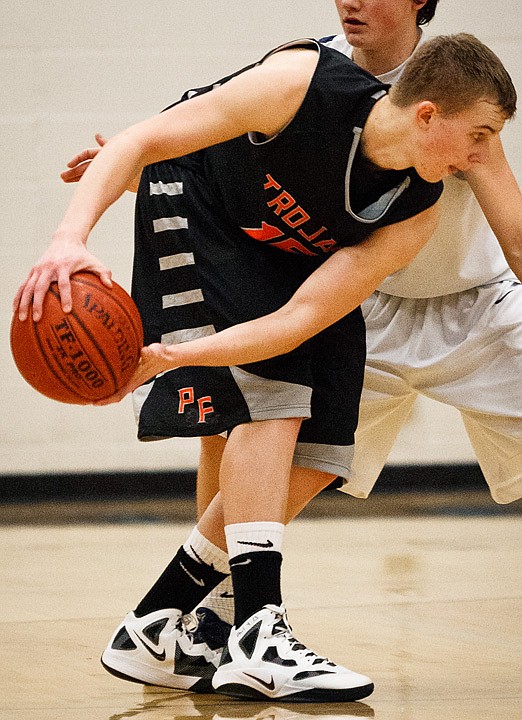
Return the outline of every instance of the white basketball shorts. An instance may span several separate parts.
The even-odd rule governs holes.
[[[352,475],[341,489],[357,497],[368,497],[384,465],[399,431],[409,415],[416,397],[421,394],[458,409],[493,498],[497,503],[507,503],[522,497],[522,284],[509,280],[503,280],[455,294],[425,299],[400,298],[377,292],[362,305],[367,327],[367,360]]]

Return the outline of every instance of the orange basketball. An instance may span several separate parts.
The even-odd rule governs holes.
[[[52,283],[44,300],[42,318],[35,323],[30,315],[24,322],[20,322],[16,313],[12,318],[10,339],[12,354],[19,372],[30,385],[44,395],[57,401],[74,404],[86,404],[109,397],[119,390],[129,381],[137,366],[143,344],[143,332],[140,315],[132,299],[124,289],[114,282],[111,289],[104,286],[95,274],[81,271],[71,277],[72,311],[65,314],[61,308],[57,283]]]

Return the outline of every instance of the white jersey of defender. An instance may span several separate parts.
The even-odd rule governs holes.
[[[522,409],[520,387],[522,372],[522,287],[508,267],[500,248],[467,182],[451,176],[445,183],[439,227],[433,237],[408,267],[388,278],[362,306],[367,328],[367,360],[351,476],[340,489],[357,497],[367,497],[378,478],[401,428],[409,417],[416,398],[420,394],[458,409],[493,498],[501,504],[522,498]],[[327,44],[349,56],[353,54],[343,34]],[[379,78],[390,85],[397,80],[405,64]]]
[[[467,182],[456,177],[450,177],[444,181],[445,188],[440,201],[441,216],[437,229],[431,239],[411,263],[385,280],[379,289],[390,295],[409,298],[428,298],[460,292],[498,280],[515,278],[508,266],[499,244],[487,222],[474,195]],[[339,35],[325,43],[351,58],[352,49],[343,35]],[[397,81],[406,63],[378,77],[382,82],[392,84]],[[420,46],[428,37],[422,34],[419,44]]]

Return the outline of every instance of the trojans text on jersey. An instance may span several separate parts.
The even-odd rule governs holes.
[[[266,204],[271,212],[285,224],[284,229],[263,220],[260,227],[254,228],[242,228],[249,236],[259,241],[267,242],[271,245],[288,252],[295,252],[311,256],[335,252],[339,247],[338,243],[331,237],[327,228],[322,226],[318,229],[313,230],[313,224],[310,216],[290,193],[285,190],[271,175],[266,174],[266,183],[262,186],[268,196]]]

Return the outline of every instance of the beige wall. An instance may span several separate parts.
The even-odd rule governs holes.
[[[8,341],[11,299],[32,263],[46,246],[72,191],[59,180],[59,173],[74,152],[90,144],[95,131],[109,135],[153,113],[178,97],[185,88],[213,80],[255,59],[280,42],[300,36],[319,36],[336,32],[338,25],[333,0],[306,0],[297,4],[268,0],[256,4],[243,0],[204,4],[195,0],[112,1],[78,0],[20,0],[16,3],[3,2],[0,40],[2,150],[0,200],[2,211],[0,254],[2,273],[0,312],[3,422],[0,426],[0,473],[157,469],[193,466],[197,460],[197,441],[176,440],[149,444],[137,443],[130,401],[106,408],[87,408],[58,404],[38,395],[19,377],[10,355]],[[504,61],[522,91],[520,0],[487,3],[482,0],[441,0],[437,19],[430,32],[471,31],[493,47]],[[391,457],[395,462],[467,461],[473,458],[457,413],[423,400]],[[115,279],[128,288],[130,279],[133,200],[129,195],[108,211],[92,235],[91,249],[112,267]],[[522,175],[519,120],[505,131],[505,143],[519,179]],[[430,436],[425,432],[426,422],[430,422]]]

